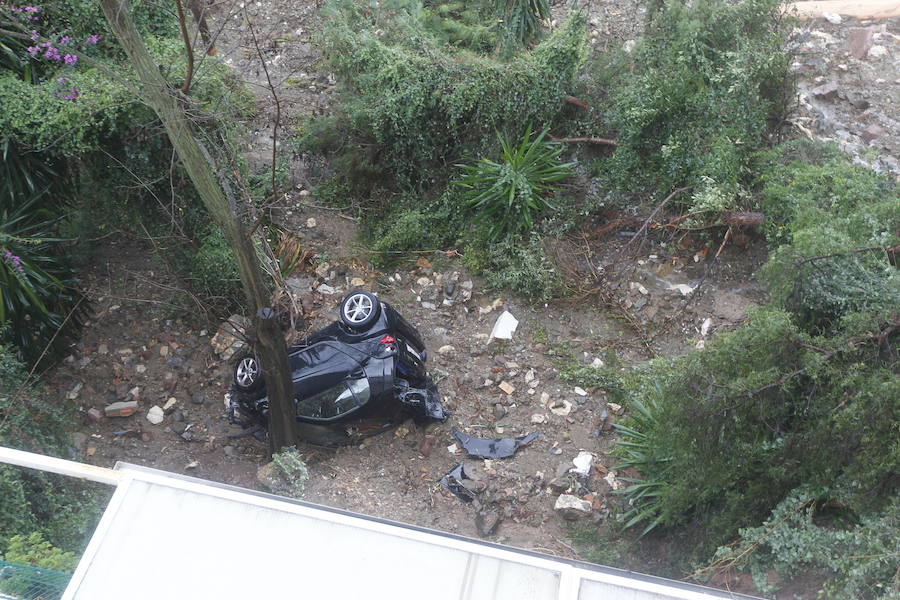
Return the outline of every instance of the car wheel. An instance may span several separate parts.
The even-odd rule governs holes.
[[[340,316],[343,323],[348,327],[355,329],[364,329],[374,323],[380,313],[380,302],[372,293],[365,291],[356,291],[348,294],[341,303],[340,308]]]
[[[234,383],[238,390],[242,392],[252,392],[261,389],[263,385],[263,373],[258,358],[252,354],[244,354],[240,356],[235,364],[234,373]]]

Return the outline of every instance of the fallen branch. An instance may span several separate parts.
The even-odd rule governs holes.
[[[630,247],[634,240],[640,238],[646,231],[650,224],[663,207],[675,197],[682,192],[692,189],[693,186],[685,186],[687,187],[678,188],[671,192],[652,212],[644,221],[640,228],[636,233],[623,247],[619,254],[620,257],[624,255],[626,250]]]
[[[548,134],[548,136],[551,141],[563,143],[587,143],[617,147],[618,143],[613,140],[603,138],[587,137],[557,138]]]
[[[564,98],[564,102],[572,105],[577,106],[587,111],[589,108],[588,104],[581,100],[573,96],[567,95]]]
[[[722,215],[724,223],[730,226],[758,226],[765,222],[766,218],[764,214],[760,212],[751,212],[725,211]]]

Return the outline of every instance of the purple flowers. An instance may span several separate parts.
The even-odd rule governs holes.
[[[8,249],[3,256],[4,259],[11,264],[14,269],[18,272],[24,274],[24,268],[20,257],[13,254]]]
[[[63,59],[66,65],[73,66],[77,64],[78,58],[76,55],[68,54],[66,54]]]
[[[85,40],[86,43],[91,45],[95,45],[99,42],[100,38],[99,34],[94,34]]]

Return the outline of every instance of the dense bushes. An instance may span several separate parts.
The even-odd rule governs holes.
[[[586,53],[584,17],[577,15],[529,52],[519,53],[506,62],[469,53],[451,51],[423,26],[420,10],[415,3],[381,9],[384,14],[375,15],[356,4],[338,0],[331,5],[330,21],[321,40],[330,65],[342,83],[338,117],[328,124],[337,128],[332,137],[337,147],[366,148],[364,174],[378,174],[381,181],[406,184],[415,189],[429,189],[450,175],[441,171],[467,154],[478,155],[494,143],[497,131],[520,131],[521,123],[549,124],[561,110],[563,96],[570,91]],[[360,160],[351,165],[358,170]]]
[[[788,95],[786,84],[788,57],[784,51],[786,30],[778,0],[751,0],[740,2],[721,0],[655,0],[651,2],[645,32],[630,55],[623,56],[619,65],[607,69],[609,102],[608,119],[617,132],[618,146],[611,160],[601,163],[605,174],[624,189],[654,187],[665,193],[675,187],[699,185],[705,176],[732,195],[748,174],[746,170],[750,156],[764,142],[768,119],[777,118]]]
[[[772,289],[772,305],[752,313],[742,329],[722,335],[704,349],[682,358],[654,361],[634,374],[623,388],[633,416],[621,429],[623,443],[618,447],[624,466],[636,466],[642,475],[624,491],[632,506],[625,522],[647,528],[689,524],[704,537],[696,560],[736,535],[739,528],[764,519],[781,502],[795,490],[818,490],[812,501],[838,501],[844,513],[868,522],[878,522],[898,488],[900,468],[900,415],[897,343],[900,339],[900,284],[896,264],[897,224],[900,220],[900,197],[896,188],[885,179],[831,157],[818,165],[782,159],[789,153],[778,149],[767,155],[759,193],[776,215],[773,238],[780,243],[761,273]],[[832,560],[817,553],[807,560],[825,569],[835,568]],[[827,536],[811,530],[790,535]]]

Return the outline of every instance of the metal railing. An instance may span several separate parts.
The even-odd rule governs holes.
[[[71,574],[44,568],[39,568],[0,560],[0,599],[31,600],[57,600],[61,598],[72,576]]]

